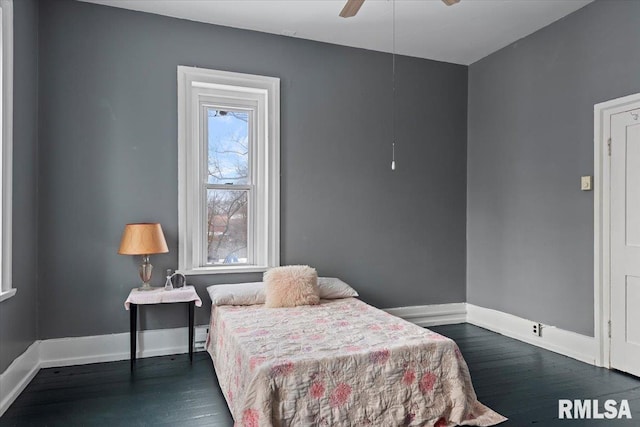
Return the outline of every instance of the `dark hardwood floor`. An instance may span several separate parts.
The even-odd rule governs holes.
[[[139,360],[135,375],[130,374],[128,361],[105,363],[41,370],[28,387],[0,419],[1,426],[232,426],[233,422],[217,383],[210,358],[206,352],[195,354],[193,366],[189,366],[188,355],[158,357]],[[479,401],[510,418],[503,426],[525,426],[535,424],[542,426],[608,426],[615,425],[640,426],[640,379],[617,372],[594,367],[557,354],[540,349],[468,324],[435,327],[430,328],[457,341],[469,366]],[[557,420],[558,401],[560,399],[628,399],[633,416],[633,420]]]

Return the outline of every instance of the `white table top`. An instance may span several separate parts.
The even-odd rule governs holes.
[[[137,288],[132,289],[124,304],[126,310],[129,310],[131,304],[147,304],[170,303],[187,302],[194,301],[196,306],[202,306],[202,302],[195,289],[192,285],[182,287],[167,291],[162,287],[154,288],[153,290],[141,291]]]

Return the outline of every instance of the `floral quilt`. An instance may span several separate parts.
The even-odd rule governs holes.
[[[355,298],[322,301],[319,305],[290,308],[266,308],[262,305],[242,306],[213,306],[207,345],[221,387],[237,427],[288,426],[446,426],[464,425],[487,426],[501,423],[505,418],[478,402],[471,381],[467,365],[454,341],[370,306]]]

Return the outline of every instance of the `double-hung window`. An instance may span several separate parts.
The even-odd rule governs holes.
[[[8,298],[15,294],[16,290],[12,285],[12,202],[12,181],[13,111],[13,7],[12,0],[0,0],[0,91],[1,95],[0,110],[0,134],[1,138],[0,149],[0,274],[0,301]]]
[[[279,79],[275,78],[179,66],[178,71],[179,235],[179,269],[186,274],[199,274],[245,272],[258,272],[279,264]]]

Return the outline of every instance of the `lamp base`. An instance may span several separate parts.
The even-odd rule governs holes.
[[[140,278],[143,283],[141,287],[138,288],[139,291],[147,291],[155,289],[150,285],[150,279],[151,281],[153,267],[150,262],[149,255],[143,255],[143,261],[139,268],[139,274]]]

